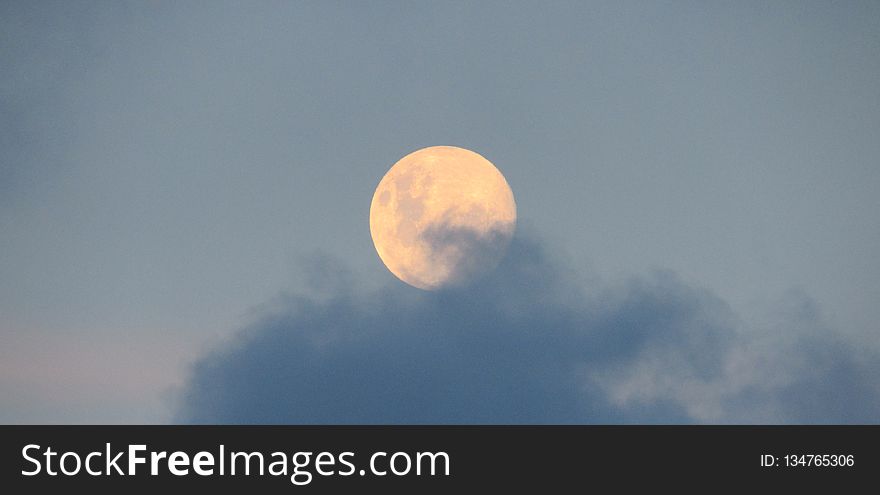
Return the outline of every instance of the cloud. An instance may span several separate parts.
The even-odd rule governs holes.
[[[502,258],[509,244],[514,228],[512,223],[498,222],[484,232],[477,232],[469,228],[457,226],[447,219],[429,227],[419,234],[417,241],[428,247],[425,257],[432,267],[443,267],[442,285],[446,287],[460,287],[470,281],[481,277],[494,269]],[[485,213],[478,216],[486,219]],[[431,287],[436,284],[426,284]]]
[[[359,291],[342,265],[326,258],[310,263],[307,272],[317,285],[313,296],[283,296],[261,318],[231,341],[197,361],[182,396],[177,420],[187,423],[441,423],[832,423],[875,422],[880,415],[879,357],[852,346],[825,325],[816,306],[804,295],[791,294],[762,325],[747,323],[710,291],[690,287],[670,272],[657,272],[619,284],[582,281],[568,265],[553,259],[539,241],[516,236],[499,268],[471,285],[443,291],[421,292],[397,283],[375,292]]]

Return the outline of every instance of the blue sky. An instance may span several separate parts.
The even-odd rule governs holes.
[[[880,92],[880,10],[876,3],[764,2],[381,2],[131,3],[5,2],[0,9],[0,338],[0,420],[7,422],[150,422],[254,419],[229,413],[245,395],[198,402],[230,373],[249,369],[253,335],[290,348],[290,357],[307,351],[301,323],[310,314],[284,302],[294,295],[320,306],[344,297],[357,302],[414,297],[384,269],[372,247],[367,219],[371,194],[382,175],[399,157],[424,146],[447,144],[473,149],[496,163],[514,189],[525,241],[552,252],[545,264],[573,274],[551,305],[586,329],[600,326],[595,315],[618,315],[629,284],[668,272],[674,281],[651,290],[670,294],[667,309],[683,305],[702,315],[686,293],[708,293],[724,311],[710,310],[705,331],[721,333],[726,343],[712,342],[717,378],[688,381],[690,367],[663,376],[656,367],[675,360],[631,333],[628,342],[647,354],[604,367],[588,356],[568,357],[590,390],[565,403],[592,401],[617,415],[579,416],[588,421],[779,421],[865,420],[878,411],[870,396],[852,417],[822,409],[840,398],[810,395],[838,377],[871,377],[876,372],[880,235]],[[314,282],[314,257],[350,274],[353,295]],[[785,381],[814,360],[827,363],[817,377]],[[766,383],[742,370],[760,361],[779,382]],[[690,346],[690,326],[668,328],[678,349]],[[311,371],[331,368],[349,348],[341,344]],[[415,320],[437,300],[400,305]],[[490,308],[509,308],[511,299],[474,294]],[[736,408],[751,401],[764,406],[760,415]],[[523,320],[497,309],[517,329]]]

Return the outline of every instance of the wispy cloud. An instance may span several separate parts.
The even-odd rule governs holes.
[[[308,267],[323,296],[287,296],[233,341],[203,357],[194,367],[189,384],[183,392],[178,418],[182,422],[257,423],[752,423],[876,422],[880,415],[880,357],[852,346],[824,324],[815,304],[805,296],[793,294],[779,304],[774,318],[757,327],[747,324],[713,293],[684,284],[672,273],[658,272],[617,285],[581,281],[566,264],[553,260],[539,241],[516,237],[500,267],[470,286],[428,293],[395,284],[375,293],[356,290],[341,264],[324,259]]]

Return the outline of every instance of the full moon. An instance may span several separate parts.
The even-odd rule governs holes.
[[[513,194],[504,176],[489,160],[471,150],[450,146],[433,146],[410,153],[393,165],[377,186],[370,206],[370,230],[377,253],[385,265],[397,278],[417,288],[431,290],[466,284],[496,267],[505,253],[514,231],[517,217]]]

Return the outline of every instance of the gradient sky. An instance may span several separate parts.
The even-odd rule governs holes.
[[[309,257],[329,257],[346,266],[365,294],[399,284],[378,261],[369,235],[368,212],[372,192],[385,171],[402,156],[424,146],[448,144],[476,150],[498,166],[515,192],[521,224],[585,280],[584,291],[667,269],[682,286],[710,291],[744,326],[784,342],[799,341],[798,327],[830,329],[850,346],[880,353],[880,262],[880,5],[876,2],[790,2],[4,2],[0,8],[0,410],[1,422],[159,422],[229,416],[181,414],[180,395],[193,388],[191,365],[263,317],[281,292],[326,297],[309,281]],[[808,323],[770,324],[790,297],[809,302]],[[691,414],[682,420],[724,420],[721,416]],[[768,415],[756,420],[789,420],[793,417]],[[639,414],[616,419],[652,420]]]

